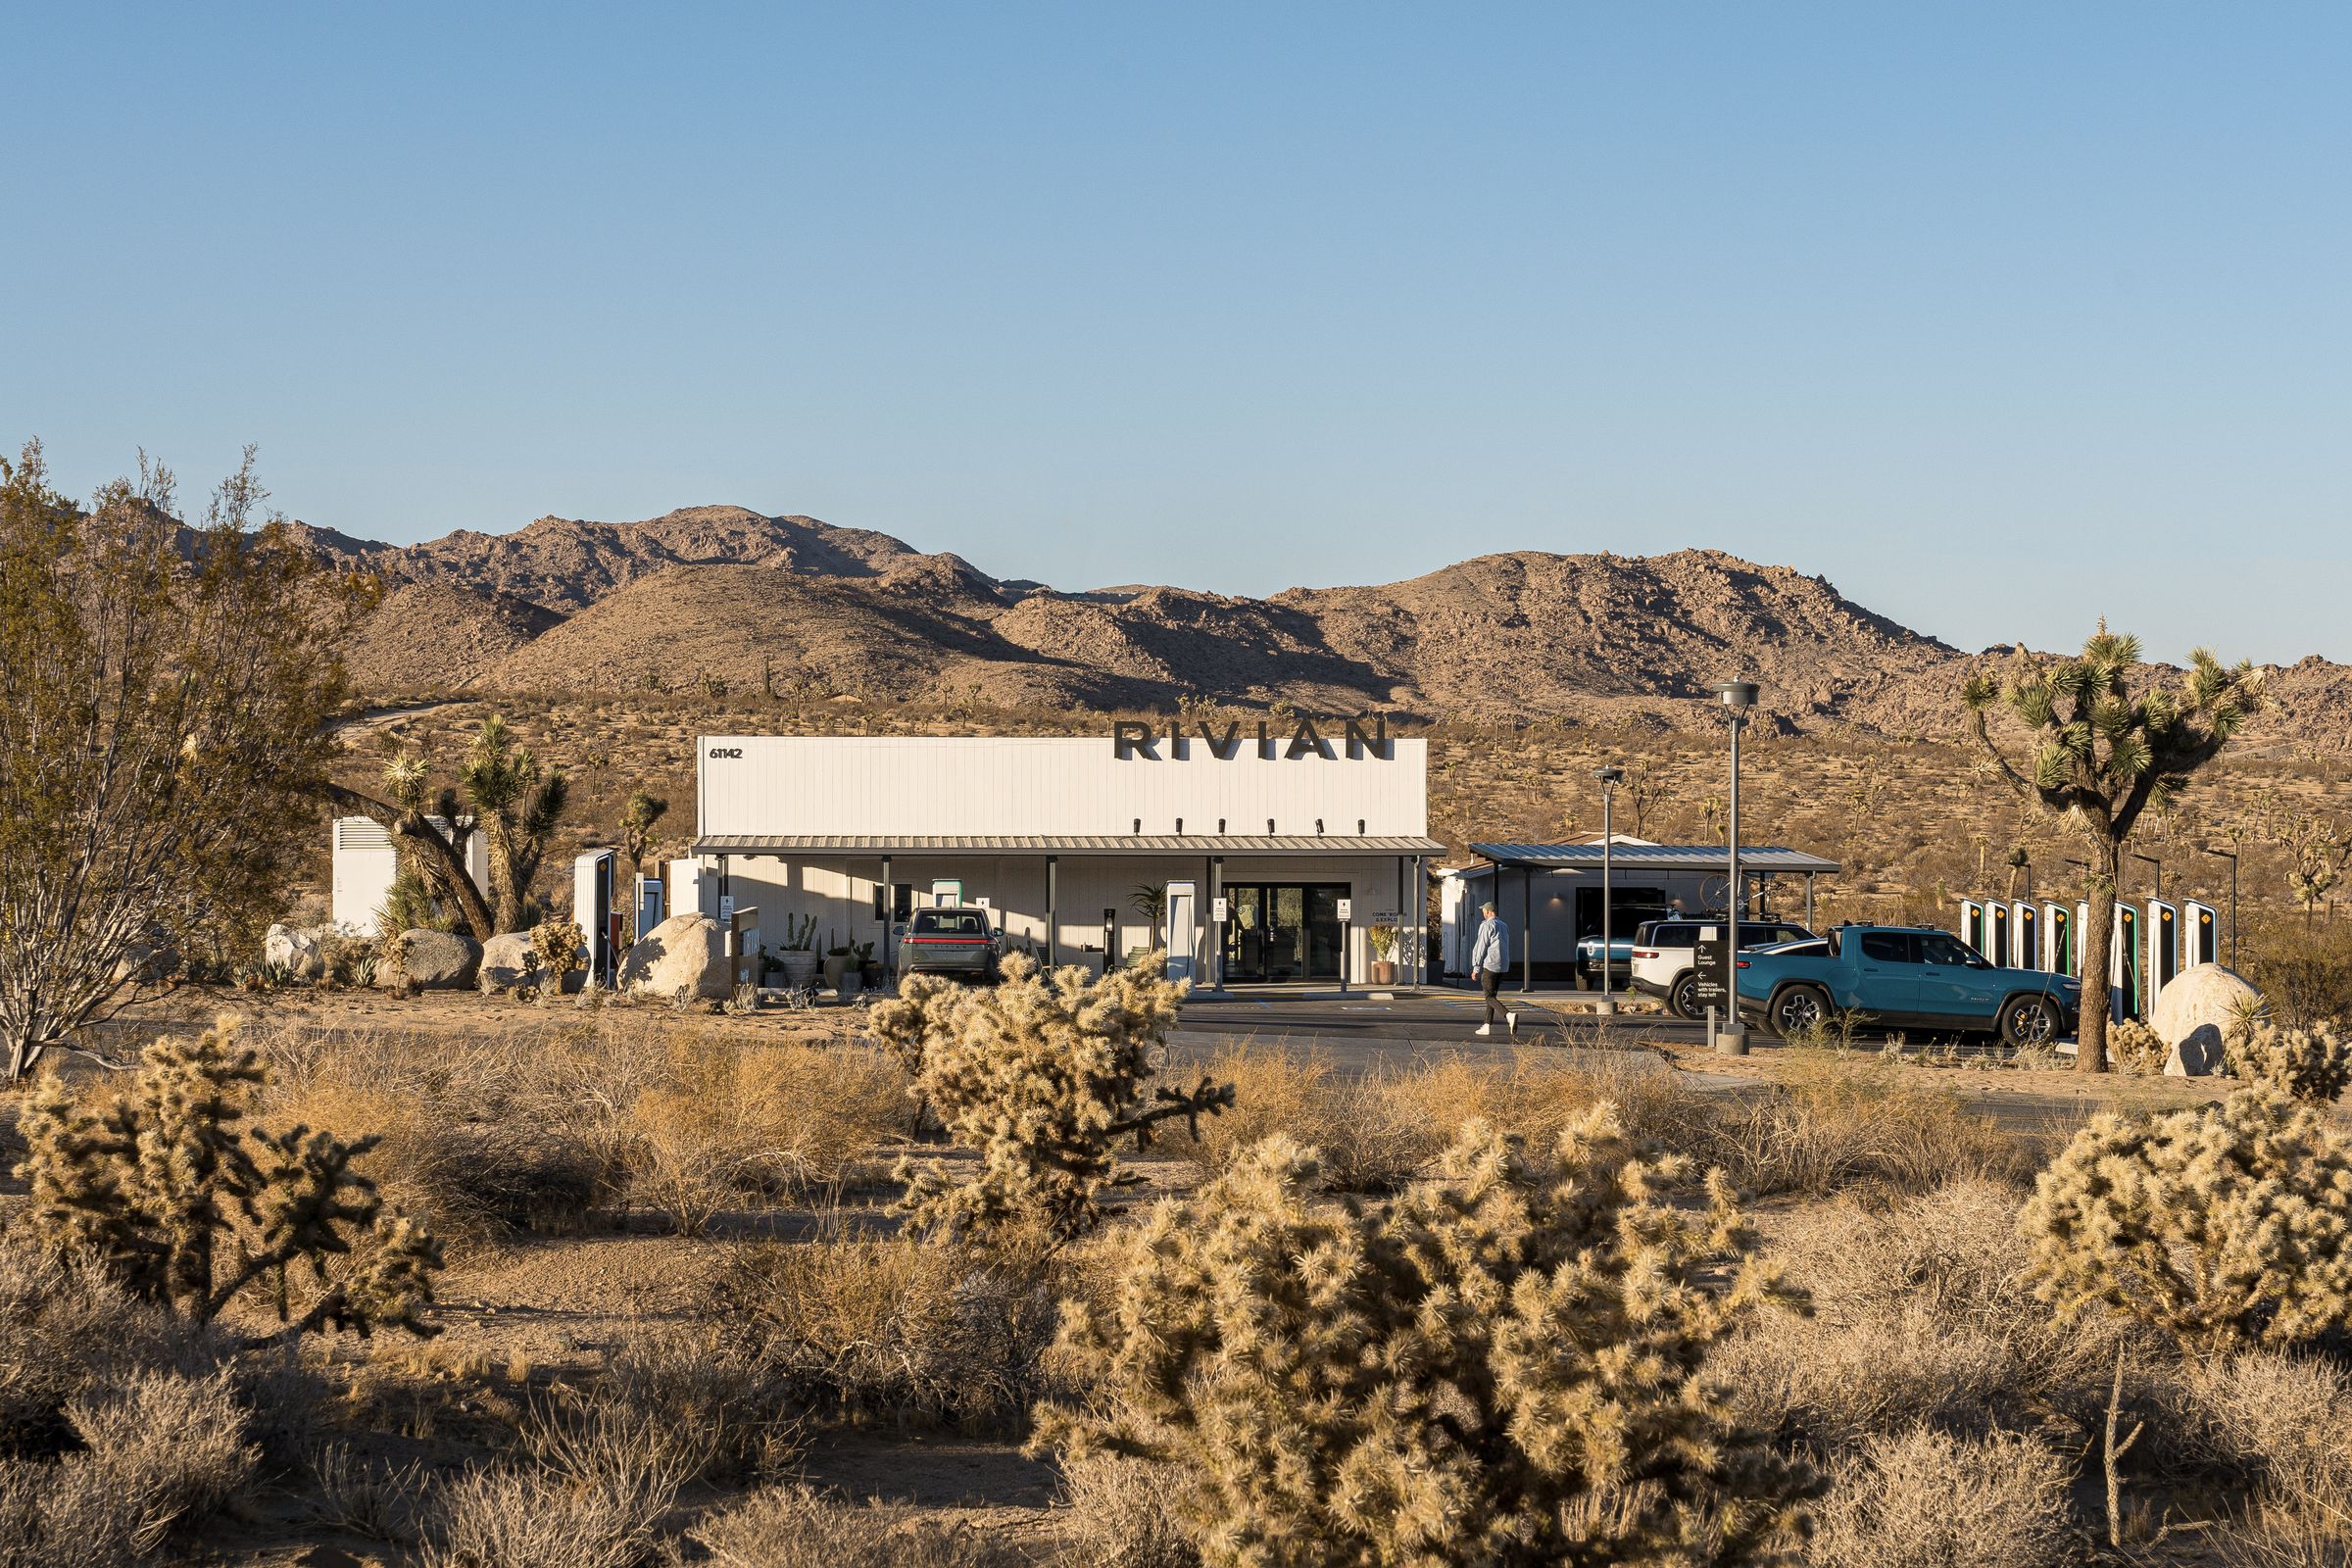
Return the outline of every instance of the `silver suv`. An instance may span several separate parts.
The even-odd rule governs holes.
[[[1724,923],[1724,916],[1683,916],[1645,923],[1637,930],[1630,961],[1630,983],[1635,990],[1662,999],[1674,1015],[1693,1020],[1703,1015],[1695,1000],[1694,954],[1700,928]],[[1768,919],[1743,920],[1739,932],[1742,951],[1789,941],[1805,940],[1814,934],[1797,924]]]

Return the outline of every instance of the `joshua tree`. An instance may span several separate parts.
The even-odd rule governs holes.
[[[21,1078],[49,1048],[129,1001],[170,965],[161,956],[232,941],[279,899],[310,820],[306,808],[333,750],[323,727],[342,696],[342,673],[331,653],[341,624],[368,600],[363,584],[326,579],[274,520],[263,521],[252,457],[219,488],[201,527],[178,522],[172,474],[143,461],[137,476],[109,483],[86,511],[51,488],[37,442],[0,466],[0,1071]]]
[[[2288,880],[2291,893],[2304,909],[2308,928],[2315,910],[2338,883],[2347,864],[2352,862],[2352,834],[2337,822],[2283,803],[2275,796],[2266,797],[2262,811],[2262,832],[2269,841],[2286,851],[2289,858]]]
[[[623,837],[624,847],[631,860],[633,875],[642,874],[642,862],[653,851],[659,842],[657,827],[668,808],[668,802],[641,790],[630,795],[623,807],[619,824]]]
[[[457,785],[432,789],[430,765],[416,752],[403,753],[388,763],[382,775],[383,799],[334,784],[323,791],[338,808],[368,815],[391,831],[412,866],[451,906],[475,940],[525,928],[529,889],[568,792],[563,771],[546,768],[528,748],[516,744],[503,717],[494,713],[486,720],[459,768]],[[486,889],[475,884],[462,848],[467,827],[484,834],[489,883]],[[446,833],[434,819],[453,825]]]
[[[2086,877],[2087,921],[2082,934],[2083,1004],[2077,1067],[2087,1072],[2105,1071],[2110,945],[2126,842],[2149,806],[2162,806],[2188,777],[2215,758],[2261,700],[2260,677],[2248,662],[2226,667],[2207,649],[2193,651],[2190,669],[2177,685],[2133,684],[2131,671],[2142,659],[2137,638],[2108,632],[2103,623],[2076,658],[2047,662],[2021,651],[2005,682],[1973,676],[1963,693],[1977,737],[1998,773],[2020,795],[2081,830],[2090,849]],[[1986,712],[2003,699],[2034,739],[2035,753],[2023,763],[2014,761],[1990,733]]]

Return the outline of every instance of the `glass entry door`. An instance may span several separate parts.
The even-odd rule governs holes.
[[[1229,914],[1225,935],[1224,970],[1227,981],[1261,982],[1338,978],[1340,971],[1340,931],[1337,913],[1338,899],[1348,895],[1349,884],[1287,884],[1240,883],[1225,886]]]

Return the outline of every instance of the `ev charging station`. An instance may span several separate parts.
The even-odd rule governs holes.
[[[2042,906],[2042,956],[2040,966],[2046,972],[2064,975],[2080,975],[2080,956],[2076,947],[2075,909],[2058,903],[2045,903]]]
[[[1986,933],[1984,905],[1979,900],[1964,898],[1959,901],[1961,909],[1959,937],[1968,947],[1982,955],[1985,953]]]
[[[2188,901],[2183,906],[2183,967],[2221,962],[2220,926],[2217,910],[2211,906],[2198,901]]]
[[[1167,882],[1164,896],[1164,917],[1166,929],[1167,973],[1168,979],[1200,982],[1195,954],[1198,938],[1198,885],[1191,880]]]
[[[2147,927],[2147,955],[2144,970],[2144,999],[2150,1012],[2164,989],[2179,973],[2181,966],[2181,935],[2179,911],[2172,904],[2153,899],[2146,907]]]
[[[574,864],[573,918],[584,936],[587,985],[610,990],[613,984],[619,946],[618,924],[623,915],[616,899],[617,851],[603,848],[577,856]]]
[[[658,877],[639,875],[635,882],[633,906],[634,920],[631,935],[636,939],[643,939],[663,921],[664,883]]]
[[[2011,966],[2022,969],[2036,969],[2041,967],[2041,945],[2038,907],[2030,901],[2017,901],[2012,905]]]
[[[1998,901],[1990,901],[1983,906],[1987,945],[1978,949],[1995,967],[2008,968],[2011,964],[2010,942],[2010,906]]]
[[[2114,927],[2111,934],[2110,992],[2113,1016],[2119,1019],[2145,1017],[2146,1004],[2139,909],[2119,900],[2114,907]]]

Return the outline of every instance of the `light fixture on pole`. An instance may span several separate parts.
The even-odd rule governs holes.
[[[1726,825],[1729,891],[1723,984],[1729,1020],[1718,1036],[1718,1050],[1728,1054],[1747,1054],[1746,1032],[1740,1016],[1737,987],[1740,921],[1743,902],[1739,855],[1740,831],[1740,739],[1759,691],[1756,682],[1726,681],[1717,684],[1713,692],[1729,715],[1731,732],[1729,795]]]
[[[1613,941],[1612,918],[1612,851],[1613,841],[1612,808],[1613,788],[1625,777],[1623,768],[1612,764],[1599,767],[1595,775],[1601,786],[1603,797],[1603,834],[1601,932],[1601,996],[1595,1010],[1598,1016],[1612,1016],[1615,1010],[1612,990]]]

